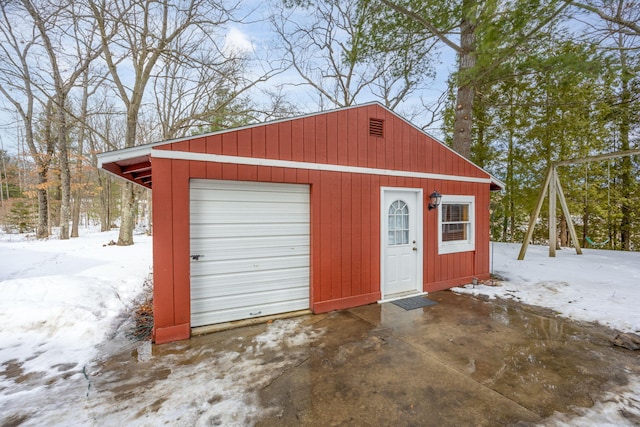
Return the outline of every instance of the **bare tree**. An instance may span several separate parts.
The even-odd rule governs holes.
[[[302,79],[304,85],[311,87],[320,96],[319,105],[329,102],[331,107],[354,105],[360,98],[379,98],[388,108],[395,109],[410,94],[420,88],[423,83],[434,75],[429,55],[433,50],[433,37],[424,35],[404,32],[409,38],[402,41],[403,47],[399,48],[390,37],[385,39],[386,49],[374,49],[371,43],[371,32],[375,20],[384,19],[379,6],[370,1],[354,2],[342,0],[332,0],[309,4],[302,2],[283,4],[272,13],[272,24],[282,44],[290,65]]]
[[[266,81],[281,70],[268,64],[266,68],[255,66],[250,56],[253,52],[244,52],[230,46],[215,47],[208,43],[212,34],[205,35],[191,32],[177,37],[173,40],[171,50],[174,55],[160,62],[158,74],[153,77],[153,86],[156,103],[156,109],[162,129],[162,139],[169,139],[184,135],[190,132],[199,132],[202,128],[216,129],[246,124],[253,119],[254,103],[249,100],[247,94],[259,84]],[[249,77],[247,69],[255,70]]]
[[[125,136],[124,127],[125,119],[113,102],[110,91],[103,87],[98,93],[88,110],[94,113],[88,114],[84,123],[89,130],[86,135],[89,148],[88,158],[96,175],[94,179],[97,181],[100,211],[100,223],[101,231],[110,231],[115,213],[112,208],[114,204],[112,197],[114,192],[118,187],[111,175],[98,167],[97,153],[114,150],[119,146],[118,142],[123,140]]]
[[[57,3],[43,0],[39,3],[29,0],[22,0],[22,4],[32,20],[47,58],[52,82],[52,93],[46,95],[53,99],[55,132],[55,141],[59,163],[61,180],[60,239],[68,239],[70,234],[69,224],[71,217],[71,175],[69,163],[69,141],[68,106],[69,94],[75,87],[78,78],[83,75],[93,61],[100,55],[102,47],[93,45],[93,28],[87,22],[79,22],[82,16],[87,14],[76,8],[78,4],[66,2]],[[76,52],[65,50],[66,41],[76,44]]]
[[[615,0],[604,1],[600,0],[590,1],[573,1],[572,4],[578,8],[593,13],[601,19],[617,26],[620,33],[629,36],[640,36],[640,15],[637,2],[633,1]]]
[[[126,114],[126,132],[124,140],[124,147],[135,146],[138,121],[146,91],[153,75],[161,67],[162,63],[169,63],[179,58],[186,63],[189,59],[180,52],[175,52],[176,42],[181,36],[188,40],[194,34],[194,39],[201,37],[209,43],[201,49],[214,48],[218,42],[216,38],[219,28],[230,22],[234,10],[214,1],[204,0],[193,0],[177,3],[166,0],[151,2],[139,0],[119,0],[115,1],[91,0],[89,4],[101,35],[104,52],[104,59],[117,94],[125,106]],[[133,245],[135,194],[133,184],[129,183],[125,186],[118,245]]]
[[[24,124],[24,140],[36,165],[37,173],[37,181],[36,190],[38,201],[38,220],[36,230],[36,236],[43,239],[49,235],[47,186],[49,169],[54,150],[53,140],[45,139],[45,146],[41,148],[37,143],[35,135],[36,121],[35,116],[39,93],[37,72],[30,58],[38,48],[39,38],[38,31],[16,17],[23,14],[17,4],[12,3],[0,2],[1,17],[0,22],[0,63],[3,64],[0,70],[0,92],[13,108]]]

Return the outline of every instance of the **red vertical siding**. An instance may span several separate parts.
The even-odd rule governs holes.
[[[327,136],[327,116],[321,115],[322,116],[317,116],[316,121],[315,134],[309,137],[315,139],[315,162],[320,163],[327,163],[328,159]]]
[[[303,119],[299,119],[291,121],[291,130],[292,152],[292,160],[297,161],[304,161],[305,151],[304,130],[304,126]]]
[[[351,230],[350,240],[351,266],[351,287],[349,295],[358,295],[362,294],[362,258],[362,238],[363,234],[361,217],[362,195],[362,175],[354,174],[351,177],[351,191],[349,205],[351,208],[351,216],[350,218],[351,224],[348,225]]]
[[[265,126],[259,126],[251,129],[251,157],[260,158],[266,157],[266,131]]]
[[[272,158],[278,158],[284,160],[292,160],[293,156],[292,154],[293,150],[292,145],[292,133],[291,122],[283,122],[276,125],[279,131],[278,134],[279,156]],[[271,140],[270,143],[274,143]]]
[[[320,239],[319,252],[322,254],[320,262],[320,271],[314,271],[314,276],[323,284],[314,288],[314,301],[326,301],[331,300],[331,296],[333,292],[333,272],[332,268],[333,262],[333,244],[334,240],[331,235],[332,215],[333,208],[331,202],[333,175],[322,171],[320,175],[319,189],[315,189],[320,193],[319,199],[315,199],[320,205],[320,219],[319,221],[321,226],[320,235],[314,237]]]
[[[242,129],[237,132],[236,153],[238,156],[245,157],[252,157],[252,143],[254,139],[252,133],[252,129]],[[228,141],[226,141],[227,145],[225,148],[225,155],[227,150],[232,150],[232,146],[234,143],[231,138],[227,138]],[[227,151],[232,153],[233,151]]]
[[[326,141],[327,159],[327,163],[332,164],[338,164],[338,145],[340,141],[338,137],[338,113],[333,112],[326,115]]]
[[[342,261],[342,275],[341,291],[339,297],[345,297],[353,295],[351,291],[353,286],[351,273],[353,260],[352,243],[353,245],[352,236],[351,220],[352,206],[352,174],[342,173],[340,177],[341,179],[341,206],[340,217],[341,229],[339,234],[341,242],[340,250]]]
[[[350,142],[347,130],[348,128],[348,120],[346,112],[342,111],[336,112],[337,118],[337,133],[336,137],[337,151],[337,164],[342,165],[349,165],[349,157],[348,146]]]
[[[376,235],[375,231],[379,226],[371,221],[372,211],[375,207],[375,203],[372,202],[372,192],[376,190],[371,186],[371,175],[363,175],[361,178],[361,188],[360,192],[362,196],[360,203],[360,216],[359,221],[361,236],[361,285],[362,293],[370,293],[375,292],[374,285],[372,282],[372,270],[378,266],[372,263],[372,240],[376,240]]]
[[[173,273],[173,210],[165,207],[171,206],[172,200],[172,175],[171,160],[155,158],[153,162],[152,176],[154,184],[154,188],[152,193],[154,234],[153,245],[154,297],[155,328],[162,328],[174,326]]]
[[[328,300],[333,300],[340,297],[342,293],[343,262],[342,251],[342,230],[341,226],[342,216],[342,212],[341,185],[340,174],[336,173],[333,174],[327,173],[329,180],[329,194],[327,199],[323,199],[321,203],[326,203],[328,200],[331,206],[331,225],[326,231],[331,241],[331,247],[329,255],[331,262],[330,268],[331,274],[331,290]]]
[[[189,235],[189,162],[173,160],[172,165],[172,202],[173,212],[172,216],[173,224],[173,260],[174,270],[173,274],[175,298],[175,324],[184,324],[190,322],[190,285],[189,281],[190,273],[189,256],[190,244],[189,239],[184,237]]]

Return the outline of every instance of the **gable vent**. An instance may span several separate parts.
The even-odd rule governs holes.
[[[379,137],[384,137],[384,120],[380,119],[369,118],[369,134],[370,136]]]

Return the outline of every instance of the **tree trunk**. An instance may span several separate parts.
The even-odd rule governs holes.
[[[111,230],[111,219],[110,208],[111,202],[110,198],[111,192],[111,178],[104,172],[98,170],[98,177],[100,184],[101,189],[100,190],[100,231],[103,232]]]
[[[45,238],[49,236],[48,211],[48,200],[46,187],[47,181],[47,171],[41,166],[39,166],[37,195],[38,201],[38,223],[36,231],[36,237],[39,239]]]
[[[454,133],[453,137],[452,148],[469,160],[471,153],[472,118],[475,93],[474,79],[471,75],[476,64],[476,58],[475,54],[476,46],[476,31],[475,16],[477,4],[477,0],[462,0],[462,18],[460,26],[460,50],[457,94],[454,123]]]
[[[69,228],[70,216],[71,190],[71,179],[69,163],[66,116],[64,109],[64,98],[59,101],[56,123],[57,127],[58,155],[60,167],[61,191],[60,218],[60,228],[59,239],[64,240],[69,239],[70,232]]]
[[[620,242],[622,250],[629,251],[630,247],[632,228],[632,214],[631,201],[633,184],[632,169],[632,162],[630,156],[626,156],[621,159],[620,177],[621,185],[621,211],[620,234]],[[620,49],[620,53],[621,93],[619,106],[620,110],[619,114],[620,120],[619,128],[621,145],[620,150],[630,150],[630,119],[631,93],[629,87],[629,83],[633,76],[628,67],[626,54],[625,50]]]
[[[566,218],[563,213],[560,218],[560,247],[568,247],[569,245],[569,236],[567,222]]]
[[[78,137],[78,146],[76,159],[75,174],[76,187],[73,193],[72,222],[71,237],[79,237],[79,228],[81,205],[83,197],[83,184],[82,186],[83,175],[82,171],[83,165],[84,143],[86,128],[85,124],[87,118],[88,100],[89,76],[86,71],[83,75],[83,94],[79,122],[80,127]]]
[[[124,195],[121,210],[121,222],[117,244],[122,246],[133,245],[133,229],[135,225],[135,219],[136,197],[134,186],[131,182],[127,182],[124,187]],[[126,148],[135,146],[137,120],[139,107],[131,106],[129,108],[125,141]]]
[[[133,245],[133,231],[135,224],[135,205],[136,201],[134,184],[128,181],[123,188],[123,194],[121,214],[121,221],[118,240],[117,244],[121,246]]]

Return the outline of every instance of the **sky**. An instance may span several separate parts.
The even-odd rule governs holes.
[[[143,418],[138,425],[176,424],[203,425],[214,417],[223,425],[250,425],[265,413],[256,394],[256,383],[271,381],[275,372],[298,363],[296,349],[301,349],[323,333],[295,319],[274,322],[245,345],[246,352],[212,352],[216,363],[203,369],[204,360],[184,366],[180,362],[180,353],[164,355],[154,366],[183,366],[172,370],[171,381],[152,382],[144,393],[134,394],[124,403],[91,391],[91,380],[101,375],[97,363],[124,349],[136,354],[140,362],[154,357],[150,341],[132,342],[118,332],[127,320],[127,314],[148,288],[145,282],[151,270],[152,237],[136,233],[133,246],[123,247],[108,244],[117,239],[117,230],[103,233],[81,230],[81,237],[68,240],[35,240],[33,236],[0,233],[0,367],[0,419],[18,408],[34,413],[25,425],[39,426],[91,425],[102,419],[101,425],[127,426],[140,407],[147,407],[168,396],[153,419]],[[579,257],[571,248],[558,251],[556,258],[548,258],[546,247],[530,246],[524,261],[517,261],[519,244],[493,243],[492,269],[502,280],[489,284],[455,288],[454,292],[482,295],[488,298],[505,298],[552,309],[565,318],[599,323],[624,332],[640,333],[640,253],[586,249]],[[640,377],[616,391],[594,397],[594,407],[581,409],[577,417],[557,414],[545,423],[550,426],[630,426],[621,411],[640,417]],[[288,357],[263,360],[264,352],[286,344]],[[220,397],[214,402],[202,401],[202,396],[211,396],[212,390]],[[11,369],[19,371],[19,375],[6,375]],[[176,392],[167,392],[167,386]]]
[[[279,54],[274,48],[278,43],[267,19],[269,12],[269,2],[260,2],[257,6],[251,2],[246,2],[237,16],[244,16],[243,22],[229,23],[223,38],[224,50],[234,50],[254,55],[259,61],[264,61],[268,55],[271,60],[277,59]],[[19,128],[22,124],[12,107],[0,96],[0,146],[11,153],[16,153],[18,149]],[[448,49],[443,49],[441,57],[441,61],[437,66],[437,77],[429,89],[421,92],[427,102],[435,102],[446,89],[446,82],[455,62],[454,54]],[[307,112],[315,112],[318,108],[317,95],[306,86],[289,86],[286,91],[290,100]],[[289,70],[277,75],[265,83],[260,85],[260,89],[274,88],[279,85],[302,81],[294,70]],[[405,107],[411,110],[411,105],[418,102],[416,97],[407,100]],[[436,124],[431,132],[438,138],[442,138]],[[376,99],[371,95],[370,99],[362,96],[360,103],[368,102]],[[255,91],[252,96],[256,98],[262,96],[259,91]],[[260,68],[259,64],[256,69]]]

